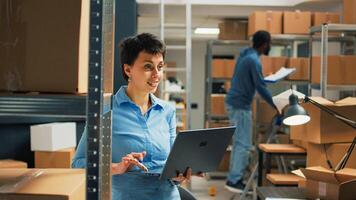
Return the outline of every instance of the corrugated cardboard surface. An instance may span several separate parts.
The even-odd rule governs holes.
[[[85,200],[85,170],[81,169],[47,169],[43,170],[35,169],[2,169],[0,172],[0,189],[3,191],[0,194],[0,199],[13,200],[81,200]],[[39,172],[38,177],[34,174]]]
[[[75,148],[69,148],[67,149],[59,150],[54,152],[36,151],[35,152],[35,167],[38,168],[71,168],[71,163],[75,153]]]
[[[0,45],[0,61],[1,65],[0,70],[0,90],[15,91],[22,91],[82,93],[87,91],[88,67],[88,29],[89,11],[88,6],[89,2],[78,0],[33,0],[31,1],[21,0],[15,1],[0,1],[0,10],[4,11],[0,18],[0,37],[1,43],[6,45]],[[82,6],[87,9],[82,10]]]
[[[304,12],[296,11],[294,12],[286,11],[284,12],[283,13],[283,33],[286,34],[309,34],[309,28],[311,25],[311,12]]]
[[[309,59],[307,58],[289,58],[288,60],[288,64],[287,64],[289,68],[293,68],[297,69],[290,75],[288,77],[289,80],[308,80],[309,78]]]
[[[343,76],[344,76],[346,72],[342,66],[341,68],[340,57],[341,56],[332,55],[334,56],[328,56],[327,61],[327,83],[330,84],[344,84],[345,82]],[[312,57],[312,75],[311,79],[312,83],[320,83],[320,77],[321,73],[320,66],[320,57],[318,56],[314,56],[316,57]]]
[[[335,168],[347,151],[347,150],[351,144],[352,143],[345,143],[323,144],[318,144],[308,143],[307,154],[307,167],[317,166],[321,166],[327,168],[329,168],[327,161],[328,160],[330,161],[333,168]],[[356,152],[353,152],[350,157],[346,165],[347,168],[356,168]]]
[[[356,24],[356,11],[355,13],[356,7],[356,0],[343,0],[343,23],[348,24]]]
[[[219,23],[219,27],[220,33],[219,31],[218,39],[223,40],[246,40],[247,36],[247,22],[245,21],[229,20],[225,20],[221,23]]]
[[[352,142],[354,137],[356,136],[356,131],[341,121],[315,106],[309,103],[303,105],[309,114],[311,119],[307,124],[307,141],[318,144],[330,143],[347,142]],[[320,97],[311,97],[317,102],[324,105],[338,113],[352,120],[356,121],[356,98],[350,97],[344,99],[336,102],[332,102],[327,100]]]
[[[9,159],[3,159],[5,160],[0,160],[0,167],[1,169],[6,168],[27,168],[27,163],[22,161],[20,161]]]
[[[225,94],[212,94],[211,97],[211,115],[226,115],[225,102]]]
[[[262,68],[262,70],[263,76],[267,76],[276,72],[281,68],[284,67],[288,66],[287,65],[288,58],[286,57],[281,56],[279,57],[262,56],[260,57]]]
[[[303,173],[307,177],[306,188],[306,197],[308,198],[315,199],[319,198],[329,200],[335,200],[339,199],[346,200],[355,200],[355,195],[354,191],[356,187],[356,169],[351,169],[347,168],[340,170],[336,172],[326,169],[322,167],[309,167],[305,169],[301,169]]]
[[[326,12],[316,12],[312,13],[312,26],[318,26],[323,24],[324,23],[340,23],[340,15],[338,13]]]
[[[248,23],[248,36],[252,36],[256,31],[261,30],[265,30],[271,33],[272,34],[281,34],[282,32],[282,12],[278,11],[255,11],[249,16]]]
[[[213,78],[232,78],[235,66],[236,61],[233,59],[213,59],[212,62],[212,69],[211,73]]]

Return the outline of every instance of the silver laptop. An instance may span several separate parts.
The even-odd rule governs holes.
[[[236,127],[233,126],[231,127],[214,128],[195,130],[183,131],[178,134],[176,138],[161,175],[159,179],[167,179],[172,178],[177,176],[177,172],[183,173],[189,166],[192,170],[192,174],[195,174],[199,172],[207,172],[216,171],[219,165],[230,142]]]

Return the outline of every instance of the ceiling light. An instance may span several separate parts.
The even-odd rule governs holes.
[[[212,34],[216,35],[219,34],[219,29],[217,28],[196,28],[194,32],[196,34]]]

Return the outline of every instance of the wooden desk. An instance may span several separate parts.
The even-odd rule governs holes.
[[[264,200],[267,198],[281,198],[300,199],[306,199],[305,193],[305,189],[296,187],[278,187],[268,186],[266,187],[258,187],[257,190],[257,194],[259,198],[259,199]]]

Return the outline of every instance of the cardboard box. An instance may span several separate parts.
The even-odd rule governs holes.
[[[232,151],[229,150],[225,151],[224,155],[219,165],[218,170],[219,171],[229,171],[230,162],[231,152]]]
[[[7,23],[0,23],[0,43],[10,45],[0,45],[0,90],[5,91],[22,91],[45,92],[78,93],[86,93],[88,85],[89,27],[89,2],[78,0],[37,0],[31,1],[19,0],[15,2],[11,1],[11,6],[6,6],[6,3],[0,4],[0,10],[5,11],[0,13],[0,19],[8,19]],[[112,79],[108,72],[113,69],[109,67],[105,71],[105,84],[111,87],[105,91],[112,91]],[[2,13],[7,14],[5,18]],[[65,15],[62,14],[65,9]]]
[[[212,94],[211,97],[211,115],[226,115],[225,102],[225,94]]]
[[[249,16],[248,21],[248,36],[252,36],[256,31],[261,30],[265,30],[269,32],[271,34],[281,34],[282,32],[282,12],[278,11],[255,11]]]
[[[281,56],[279,57],[272,57],[272,64],[275,71],[275,72],[279,70],[280,68],[285,67],[286,67],[288,62],[288,58],[286,57]]]
[[[66,122],[68,123],[52,123],[36,125],[31,126],[31,151],[55,151],[63,149],[75,147],[76,145],[76,123]]]
[[[309,143],[305,141],[301,140],[292,140],[292,144],[293,144],[299,147],[303,148],[307,150],[308,149],[308,145]]]
[[[276,114],[276,110],[270,106],[267,102],[262,99],[259,99],[258,102],[255,98],[253,104],[254,105],[256,106],[252,106],[252,111],[253,119],[257,120],[255,121],[261,124],[267,124],[269,125],[272,121],[273,118]]]
[[[224,20],[223,22],[219,23],[219,32],[218,39],[221,40],[246,40],[247,36],[247,21],[229,20]]]
[[[173,69],[177,67],[176,64],[176,62],[172,61],[168,61],[167,63],[166,61],[166,66],[167,70],[163,71],[166,73],[166,77],[175,77],[177,76],[177,72],[175,71],[170,71],[168,70]]]
[[[212,62],[212,70],[211,74],[213,78],[231,78],[233,75],[234,70],[236,61],[233,59],[213,59]]]
[[[262,72],[263,76],[267,76],[274,73],[275,71],[274,67],[272,63],[272,57],[266,56],[260,56],[260,59],[262,67]]]
[[[27,168],[27,163],[22,161],[20,161],[9,159],[3,159],[5,160],[0,160],[0,169],[7,168]]]
[[[331,164],[334,169],[343,157],[347,151],[351,143],[344,143],[322,144],[318,144],[308,143],[307,162],[307,167],[317,166],[321,166],[325,168],[329,168],[329,164],[328,166],[327,161],[328,159],[331,163]],[[356,152],[353,152],[350,156],[350,157],[346,165],[347,168],[356,168]]]
[[[296,68],[295,72],[294,72],[290,75],[288,77],[289,80],[309,80],[309,59],[307,58],[289,58],[288,61],[288,65],[287,63],[288,68]]]
[[[35,151],[35,168],[71,168],[71,164],[73,157],[74,159],[75,152],[75,148],[67,148],[69,149],[65,149],[52,152],[40,151]]]
[[[284,11],[283,14],[283,33],[286,34],[309,34],[309,28],[311,25],[311,12],[304,12],[298,11],[292,12],[288,11]]]
[[[340,56],[328,56],[327,61],[328,62],[327,67],[327,83],[330,84],[345,84],[344,78],[342,77],[346,74],[345,67],[341,65],[341,61]],[[312,57],[312,71],[311,82],[314,83],[320,84],[320,77],[321,73],[320,66],[320,57],[318,56],[314,56],[316,57]]]
[[[3,190],[0,194],[0,199],[13,200],[81,200],[85,199],[85,169],[47,169],[43,170],[35,169],[0,169],[0,186]]]
[[[221,120],[223,121],[209,122],[209,126],[207,127],[211,128],[226,127],[230,126],[230,124],[229,120]]]
[[[324,12],[315,12],[313,13],[312,14],[312,26],[319,26],[325,23],[340,23],[340,15],[338,13]]]
[[[261,56],[260,59],[262,67],[262,70],[263,76],[267,76],[272,74],[276,72],[282,67],[286,67],[287,65],[288,58],[286,57],[275,57],[265,56]]]
[[[351,200],[355,199],[356,177],[356,169],[345,168],[341,170],[335,172],[321,167],[309,167],[305,169],[301,169],[303,173],[307,179],[306,186],[306,197],[309,199],[319,199],[317,198],[328,200],[340,200],[338,199],[347,200]]]
[[[340,66],[342,75],[342,82],[340,83],[347,85],[351,85],[356,84],[356,67],[355,69],[356,63],[356,56],[354,55],[347,55],[343,56],[344,55],[340,56]]]
[[[356,0],[343,0],[343,23],[346,24],[356,24],[356,11],[355,13],[356,7]]]
[[[318,144],[333,143],[348,142],[352,142],[356,134],[355,130],[331,115],[324,111],[323,111],[311,103],[303,104],[303,106],[307,111],[311,119],[306,125],[307,127],[307,141]],[[315,101],[344,116],[352,120],[356,120],[356,98],[350,97],[334,102],[332,102],[320,97],[310,97]]]

